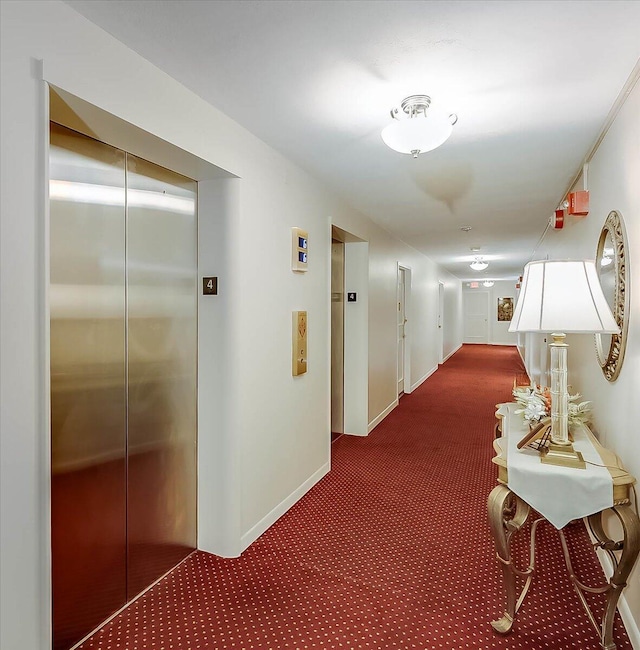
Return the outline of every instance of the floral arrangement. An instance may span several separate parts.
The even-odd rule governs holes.
[[[543,388],[533,382],[528,386],[514,386],[512,394],[515,398],[516,403],[523,407],[515,411],[516,414],[521,414],[525,420],[531,423],[538,422],[543,418],[549,416],[551,403],[550,398],[550,392],[548,388]]]
[[[533,382],[528,386],[514,386],[513,393],[516,403],[522,407],[514,412],[522,415],[525,420],[530,423],[535,423],[550,415],[551,407],[551,397],[549,388],[540,386]],[[577,402],[582,396],[578,393],[568,397],[568,422],[569,426],[581,423],[585,423],[590,420],[591,402],[587,401]]]

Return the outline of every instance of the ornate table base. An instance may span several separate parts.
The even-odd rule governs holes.
[[[602,650],[615,650],[616,646],[613,640],[613,624],[617,603],[640,550],[640,520],[628,503],[611,507],[623,528],[623,541],[614,542],[605,532],[602,522],[602,512],[588,516],[588,523],[596,542],[594,546],[607,552],[613,563],[614,572],[609,582],[597,587],[587,587],[574,574],[564,534],[559,531],[565,559],[570,579],[600,640]],[[530,506],[515,494],[506,485],[500,484],[493,489],[488,500],[489,519],[506,590],[506,606],[504,616],[490,624],[499,634],[508,634],[511,630],[518,610],[525,599],[535,573],[535,540],[536,528],[543,518],[535,520],[532,525],[528,568],[521,570],[513,565],[510,548],[511,537],[525,525],[530,513]],[[606,594],[606,604],[601,623],[597,622],[587,603],[584,592]],[[517,576],[526,580],[518,596],[516,586]]]

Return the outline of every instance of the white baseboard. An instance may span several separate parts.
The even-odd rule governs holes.
[[[411,391],[413,392],[415,390],[425,381],[435,372],[437,371],[438,367],[439,366],[435,366],[435,367],[431,369],[421,378],[411,386]]]
[[[344,435],[356,436],[361,437],[367,437],[369,432],[370,431],[360,433],[350,432],[345,431],[343,434]]]
[[[443,359],[442,363],[444,363],[454,354],[459,350],[461,349],[463,344],[461,343],[453,350]]]
[[[640,650],[640,630],[638,626],[639,622],[635,620],[634,615],[625,598],[623,593],[618,602],[618,610],[628,635],[629,639],[634,650]],[[597,555],[604,572],[608,579],[612,576],[614,569],[611,561],[608,555],[600,549],[596,549]],[[588,532],[589,534],[589,529],[584,522]]]
[[[524,366],[528,373],[528,369],[526,369],[526,363],[523,355],[521,346],[518,345],[516,346],[520,357]]]
[[[241,537],[241,553],[245,550],[256,540],[298,501],[321,479],[330,471],[330,463],[327,463],[321,467],[261,520]]]
[[[489,345],[508,346],[517,347],[517,343],[511,342],[499,342],[493,341],[489,343]]]
[[[399,399],[397,398],[387,407],[372,421],[368,425],[368,432],[371,432],[391,411],[397,407],[399,403]]]
[[[630,641],[634,650],[640,650],[640,630],[637,623],[634,618],[631,610],[623,594],[619,600],[618,609],[619,611]]]

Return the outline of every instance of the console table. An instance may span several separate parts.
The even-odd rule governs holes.
[[[640,551],[640,520],[632,508],[630,494],[636,479],[621,467],[615,454],[601,446],[587,427],[581,426],[581,432],[593,447],[611,475],[612,493],[611,505],[584,515],[595,540],[595,546],[604,550],[612,560],[614,571],[609,581],[598,587],[586,587],[574,574],[564,534],[557,525],[570,580],[600,640],[603,650],[615,650],[616,646],[613,640],[613,624],[617,603]],[[544,512],[531,525],[531,537],[529,566],[523,569],[514,567],[510,550],[511,539],[525,524],[532,509],[529,503],[509,488],[509,454],[524,454],[517,457],[520,473],[523,459],[530,464],[532,473],[553,472],[549,465],[541,465],[538,455],[530,450],[515,450],[515,443],[525,435],[528,429],[520,416],[514,413],[518,406],[514,403],[498,404],[496,415],[498,422],[494,444],[496,454],[492,462],[498,466],[498,484],[492,491],[488,500],[489,520],[506,591],[506,608],[503,617],[490,623],[498,633],[506,634],[511,631],[517,612],[526,596],[535,572],[535,535],[537,524],[545,519]],[[623,539],[615,542],[607,535],[601,516],[609,509],[617,516],[623,531]],[[606,604],[601,621],[597,621],[586,602],[585,592],[605,594]],[[588,476],[583,470],[571,469],[576,486]],[[524,578],[524,585],[517,595],[516,577]],[[559,499],[571,499],[571,492],[558,495]],[[545,511],[538,503],[536,509]]]

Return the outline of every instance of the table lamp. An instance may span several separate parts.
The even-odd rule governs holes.
[[[545,260],[530,262],[525,266],[521,290],[510,327],[509,332],[538,332],[551,333],[554,342],[550,344],[551,356],[551,438],[549,446],[543,451],[542,462],[567,467],[584,468],[585,464],[581,454],[573,449],[568,432],[567,345],[564,341],[566,333],[620,333],[618,327],[601,288],[594,260]]]

